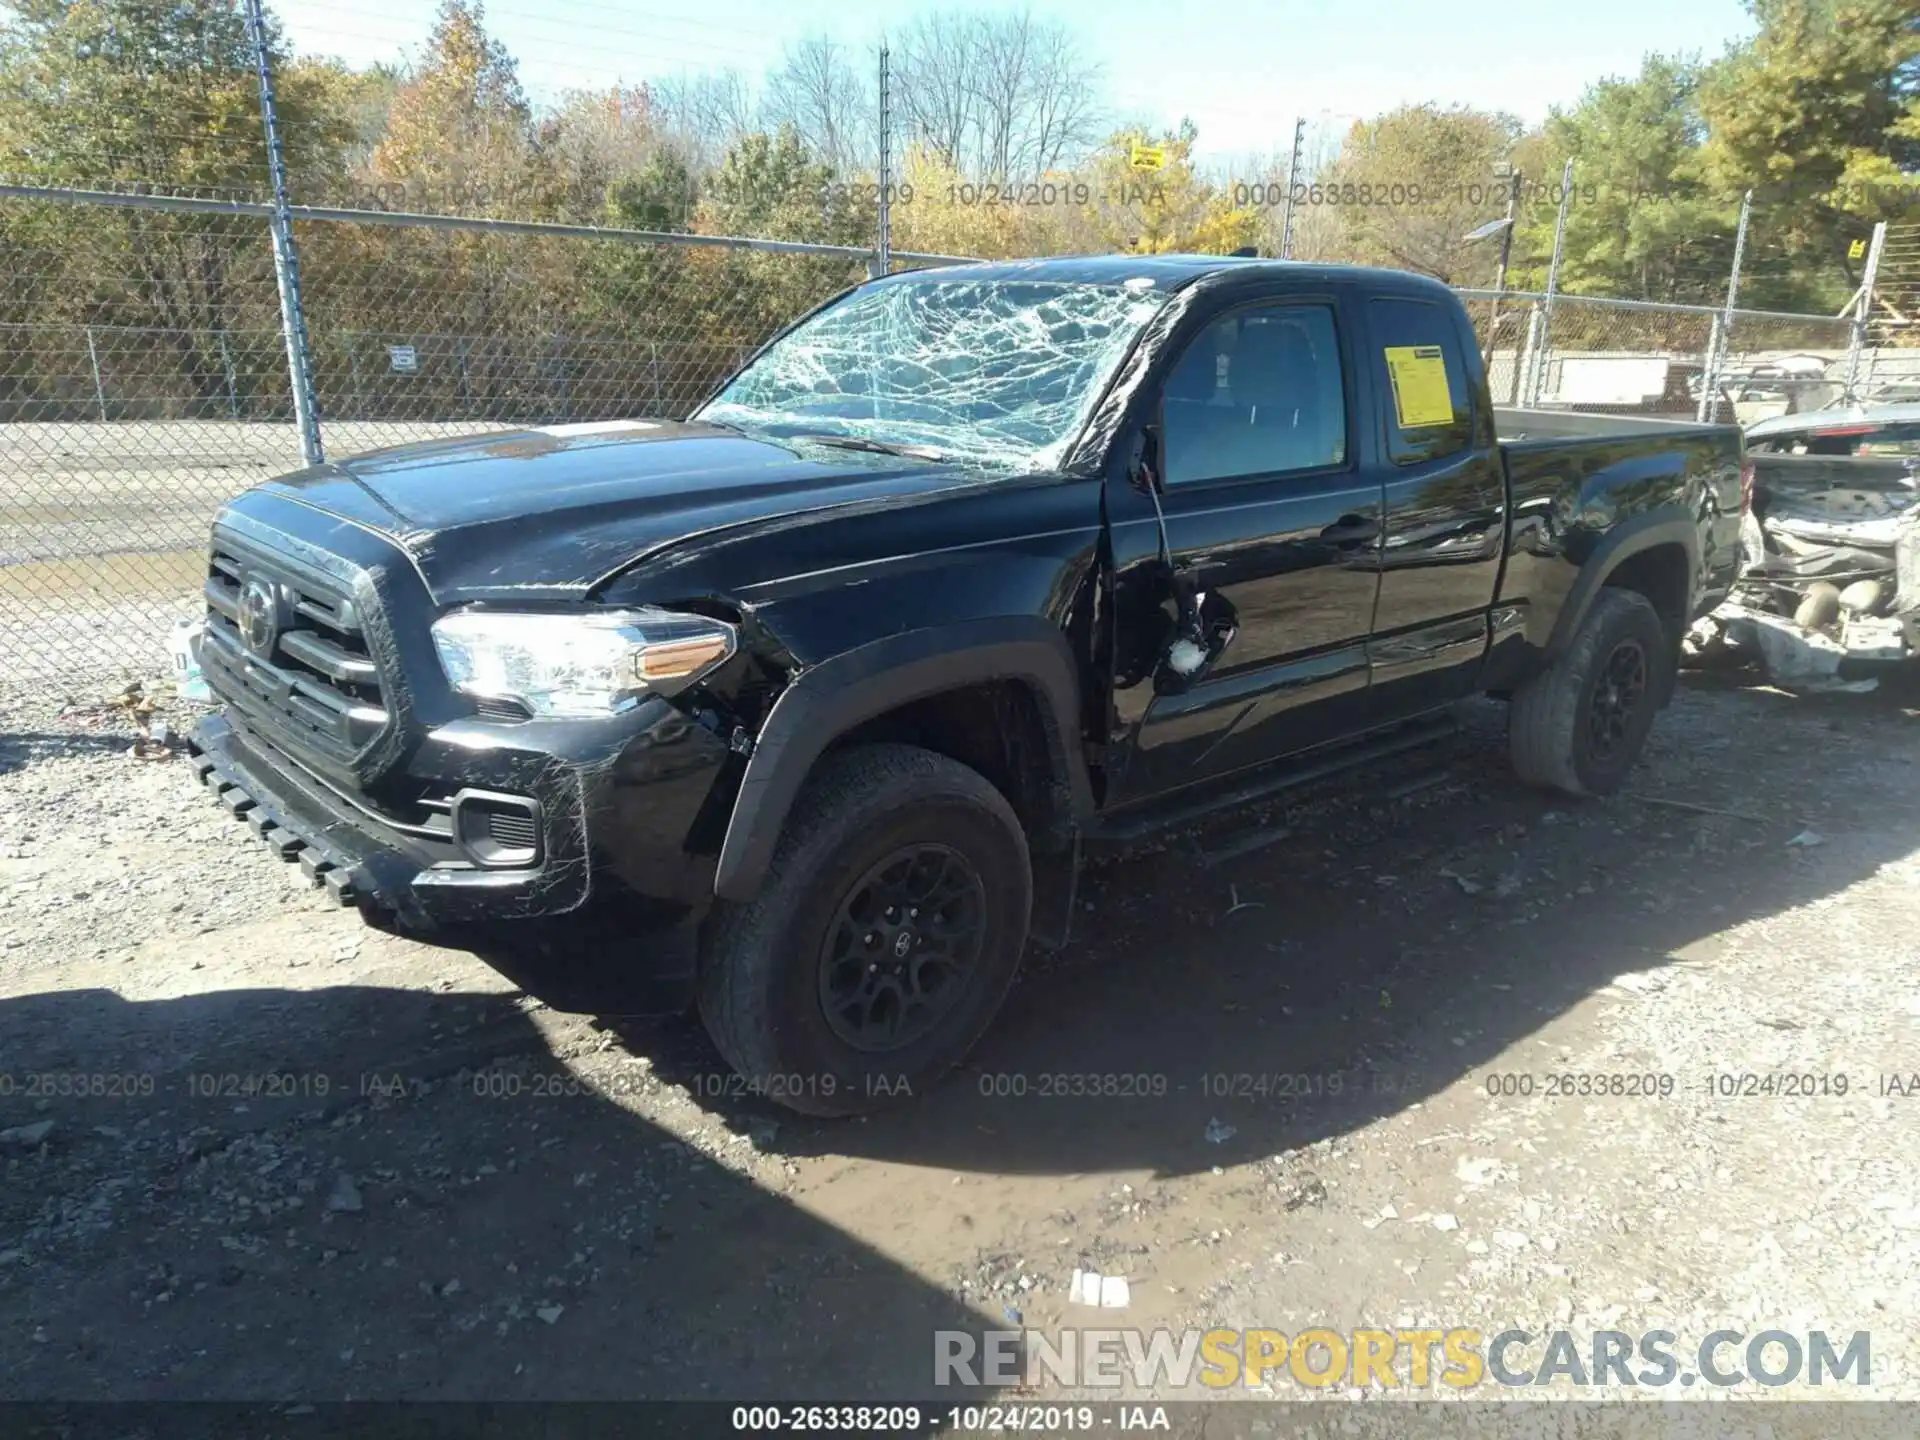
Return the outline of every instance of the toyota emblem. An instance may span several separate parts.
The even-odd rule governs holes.
[[[243,641],[253,653],[263,659],[271,657],[279,635],[280,621],[278,594],[272,583],[262,578],[250,577],[244,586],[238,607],[238,627]]]

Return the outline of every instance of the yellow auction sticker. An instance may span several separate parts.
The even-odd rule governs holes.
[[[1403,430],[1452,424],[1454,413],[1443,353],[1439,346],[1385,347],[1384,354],[1394,394],[1398,423]]]
[[[1165,167],[1167,157],[1165,147],[1145,144],[1136,142],[1131,146],[1129,158],[1131,168],[1139,170],[1157,171]]]

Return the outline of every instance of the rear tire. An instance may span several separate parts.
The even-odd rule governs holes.
[[[797,798],[757,898],[717,908],[705,929],[697,986],[697,1006],[715,1045],[754,1091],[795,1111],[820,1116],[858,1115],[923,1092],[970,1050],[1004,1000],[1025,945],[1033,894],[1025,832],[1005,798],[976,771],[933,752],[904,745],[875,743],[828,755]]]
[[[1609,795],[1621,786],[1644,746],[1662,697],[1670,692],[1677,660],[1676,648],[1652,602],[1636,591],[1604,588],[1566,651],[1552,666],[1516,690],[1509,709],[1509,743],[1513,767],[1522,780],[1579,796]]]

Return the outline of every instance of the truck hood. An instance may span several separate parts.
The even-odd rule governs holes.
[[[645,557],[719,531],[778,524],[824,509],[892,502],[979,482],[979,475],[953,466],[838,449],[807,442],[750,438],[730,429],[700,423],[624,421],[548,427],[428,442],[365,454],[282,477],[260,487],[391,537],[410,554],[438,604],[483,600],[577,599]]]

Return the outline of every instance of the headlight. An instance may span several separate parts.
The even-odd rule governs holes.
[[[455,689],[472,697],[517,701],[540,717],[590,717],[611,715],[632,707],[645,693],[675,694],[735,653],[737,638],[733,626],[702,616],[643,608],[580,614],[468,611],[447,615],[432,625],[433,639],[447,677]]]

